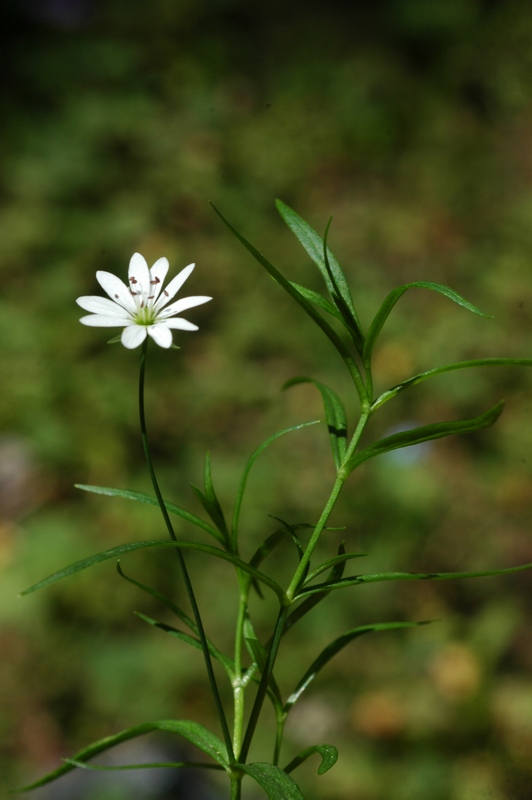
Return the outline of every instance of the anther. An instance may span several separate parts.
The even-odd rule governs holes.
[[[152,285],[155,285],[161,282],[160,281],[160,280],[157,276],[155,279],[150,281],[151,286]]]

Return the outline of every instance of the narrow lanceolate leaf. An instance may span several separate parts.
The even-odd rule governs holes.
[[[350,560],[357,558],[364,557],[368,555],[367,553],[343,553],[335,557],[324,562],[309,573],[304,584],[306,585],[310,584],[317,576],[328,569],[332,569],[335,565],[343,564]]]
[[[105,765],[95,765],[84,762],[78,761],[73,758],[64,758],[63,761],[69,765],[91,771],[122,771],[152,768],[197,768],[204,769],[223,770],[224,768],[217,764],[213,764],[202,762],[148,762],[136,764],[118,765],[109,766]]]
[[[348,348],[336,332],[307,299],[252,245],[229,223],[217,208],[213,205],[214,209],[228,228],[243,245],[268,272],[274,279],[306,312],[322,330],[332,343],[346,364],[351,374],[360,375],[357,365]]]
[[[288,774],[315,753],[318,753],[321,757],[321,761],[317,771],[320,776],[332,768],[338,759],[338,751],[333,745],[326,744],[307,747],[283,769]]]
[[[165,623],[157,621],[150,617],[139,612],[134,612],[138,617],[150,625],[159,629],[203,652],[203,648],[200,639],[196,638]],[[234,661],[219,651],[209,639],[207,642],[210,654],[223,666],[231,681],[234,679]]]
[[[375,400],[372,406],[372,412],[405,389],[420,383],[434,376],[457,370],[482,367],[511,366],[532,367],[532,359],[514,358],[485,358],[452,363],[427,370],[412,377],[400,383],[386,391]]]
[[[268,763],[255,762],[250,764],[237,764],[236,766],[255,780],[265,791],[270,800],[304,800],[304,797],[298,785],[285,771],[280,768]]]
[[[179,734],[207,754],[218,764],[224,768],[228,768],[229,762],[227,751],[224,744],[216,735],[199,723],[185,720],[162,720],[132,727],[117,734],[106,737],[80,750],[74,755],[72,760],[76,762],[85,762],[123,742],[154,731],[162,731]],[[66,763],[30,785],[20,788],[17,792],[27,791],[46,784],[74,769],[74,764]]]
[[[477,417],[463,420],[434,423],[394,434],[381,440],[354,454],[344,467],[349,473],[366,460],[393,450],[406,447],[456,434],[469,433],[489,427],[496,422],[503,410],[504,402],[500,402]]]
[[[421,625],[427,624],[427,622],[394,622],[390,623],[380,623],[372,625],[363,626],[352,629],[336,639],[324,649],[307,670],[288,699],[285,705],[285,712],[290,709],[324,666],[341,650],[353,640],[367,633],[378,631],[390,630],[415,627]]]
[[[281,586],[268,576],[252,567],[247,563],[227,551],[206,544],[186,541],[148,540],[121,545],[99,553],[74,563],[56,572],[20,593],[25,595],[43,588],[71,575],[107,560],[116,558],[139,549],[177,547],[181,549],[190,549],[217,557],[230,563],[248,574],[253,578],[265,584],[276,593],[283,605],[286,601],[286,595]]]
[[[267,660],[267,651],[254,634],[250,637],[246,636],[245,641],[252,658],[257,665],[261,674],[263,673]],[[281,694],[275,678],[272,673],[269,679],[268,690],[275,707],[281,710],[283,705]]]
[[[295,282],[290,282],[295,289],[309,301],[336,318],[340,321],[343,321],[342,315],[335,306],[319,293],[309,289]]]
[[[319,390],[322,396],[333,456],[334,461],[337,469],[341,466],[347,449],[347,416],[343,404],[335,392],[324,384],[311,378],[301,376],[292,379],[285,383],[283,388],[288,388],[297,384],[304,383],[311,383]]]
[[[119,561],[117,561],[116,569],[120,576],[129,582],[162,602],[183,622],[198,636],[198,629],[194,620],[188,615],[168,597],[162,593],[132,578],[124,573]]]
[[[281,201],[277,199],[276,206],[282,218],[298,239],[310,257],[318,267],[327,286],[329,292],[335,303],[340,300],[343,306],[340,310],[342,316],[355,332],[357,348],[363,345],[363,337],[360,324],[352,299],[348,284],[344,274],[336,258],[316,231],[293,210]]]
[[[295,608],[291,609],[284,627],[283,635],[298,621],[330,594],[330,590],[325,589],[307,596],[303,602]],[[343,556],[347,555],[343,542],[338,546],[338,554],[329,574],[328,578],[328,582],[334,583],[342,579],[345,568],[346,562]]]
[[[296,599],[308,598],[313,594],[343,588],[350,586],[386,581],[436,580],[449,580],[471,578],[489,577],[519,572],[532,569],[532,563],[495,570],[480,571],[437,573],[419,573],[397,572],[368,574],[348,577],[335,581],[329,581],[315,585],[301,592]]]
[[[363,354],[366,361],[370,360],[376,340],[392,309],[403,294],[410,288],[422,288],[435,291],[443,295],[457,304],[474,313],[480,316],[488,318],[490,315],[485,314],[455,291],[449,287],[436,283],[424,281],[417,281],[400,286],[393,290],[385,299],[371,324],[366,340]]]
[[[274,517],[283,524],[283,527],[277,530],[269,536],[266,539],[255,552],[249,563],[253,567],[257,568],[267,556],[269,556],[280,543],[287,540],[291,540],[294,544],[296,548],[299,561],[303,554],[303,549],[297,534],[297,530],[301,529],[312,528],[310,524],[302,523],[291,526],[278,518]],[[254,581],[254,587],[260,596],[263,596],[259,585]]]
[[[79,484],[75,484],[75,487],[84,491],[108,496],[112,496],[136,501],[152,505],[159,508],[159,503],[156,498],[139,492],[127,490],[123,490],[106,487]],[[176,515],[207,532],[219,541],[222,541],[220,534],[214,527],[200,518],[193,514],[172,503],[165,502],[166,509],[170,513]]]
[[[241,508],[242,502],[250,471],[257,459],[266,448],[276,439],[283,436],[288,433],[318,424],[322,420],[315,420],[295,425],[277,432],[269,437],[252,453],[245,466],[241,479],[237,493],[233,518],[233,540],[235,543],[237,534]]]
[[[206,494],[202,494],[195,486],[192,487],[195,493],[200,499],[206,511],[220,532],[223,540],[226,544],[229,544],[229,532],[225,520],[224,513],[216,495],[212,481],[211,468],[211,458],[208,452],[205,458],[205,466],[203,472],[203,487]]]

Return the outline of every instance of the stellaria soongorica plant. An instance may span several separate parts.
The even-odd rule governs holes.
[[[180,639],[183,647],[194,647],[203,653],[207,680],[219,723],[218,733],[193,720],[167,719],[139,724],[86,746],[53,771],[20,791],[27,791],[51,782],[75,768],[100,769],[90,761],[97,755],[122,742],[156,730],[180,735],[203,753],[202,761],[135,765],[131,768],[161,767],[213,769],[227,773],[229,798],[237,800],[245,796],[244,778],[259,785],[272,800],[301,800],[303,793],[291,773],[315,753],[319,758],[318,774],[327,773],[339,756],[333,744],[311,742],[301,753],[285,764],[283,757],[284,726],[291,710],[318,674],[337,653],[363,634],[416,627],[427,621],[396,621],[365,625],[348,630],[317,653],[309,666],[301,665],[301,677],[287,697],[283,695],[273,674],[280,649],[290,648],[290,637],[284,638],[290,628],[334,591],[352,591],[356,586],[385,581],[442,580],[500,575],[532,568],[532,563],[479,572],[430,573],[390,572],[352,574],[348,564],[364,554],[346,551],[344,544],[320,563],[312,563],[315,550],[346,480],[364,462],[387,452],[440,438],[477,431],[495,424],[503,409],[502,402],[472,418],[432,423],[393,434],[360,448],[359,443],[370,419],[381,407],[412,386],[450,371],[499,366],[532,366],[532,359],[482,358],[438,366],[415,375],[374,397],[372,355],[378,336],[399,298],[412,287],[436,292],[475,315],[487,316],[448,286],[426,281],[408,283],[393,290],[383,301],[367,331],[363,331],[344,272],[327,245],[328,225],[322,238],[294,211],[278,200],[277,210],[320,271],[329,297],[288,280],[215,209],[230,231],[258,262],[320,328],[347,369],[360,414],[350,433],[344,402],[330,387],[310,377],[294,377],[286,386],[302,382],[313,383],[323,399],[324,420],[305,421],[275,433],[256,448],[245,465],[236,491],[231,522],[222,508],[213,484],[209,456],[205,461],[202,490],[193,487],[208,520],[162,498],[147,438],[144,397],[145,369],[150,338],[166,350],[172,346],[172,330],[196,331],[196,326],[177,315],[212,298],[195,296],[170,302],[194,268],[190,264],[163,289],[169,264],[161,257],[150,270],[143,257],[135,253],[129,265],[129,287],[111,273],[97,272],[98,281],[110,298],[82,297],[76,302],[91,314],[80,319],[86,325],[124,328],[117,339],[129,350],[141,346],[139,388],[140,433],[154,495],[98,486],[78,485],[85,491],[158,506],[164,521],[167,538],[120,544],[62,569],[22,592],[28,594],[102,562],[115,559],[119,575],[156,599],[174,614],[181,628],[140,615],[146,622]],[[314,524],[282,523],[249,558],[239,527],[241,506],[251,468],[262,452],[277,439],[320,422],[325,424],[336,475],[323,511]],[[234,569],[238,601],[233,655],[219,651],[206,630],[186,563],[188,550],[228,562]],[[154,548],[174,551],[192,614],[185,612],[173,599],[125,574],[119,560],[134,551]],[[277,724],[272,742],[271,761],[253,762],[248,757],[265,702],[271,703]],[[249,604],[250,591],[271,592],[278,606],[268,639],[261,641],[257,635]],[[262,564],[283,540],[294,543],[298,563],[290,581],[281,584]],[[178,537],[172,519],[195,526],[216,541],[210,544]],[[219,662],[232,691],[232,710],[225,709],[212,661]]]

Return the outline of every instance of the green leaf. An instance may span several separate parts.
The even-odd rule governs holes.
[[[347,446],[347,417],[345,409],[341,401],[334,391],[321,382],[304,376],[300,376],[292,379],[285,383],[283,387],[285,389],[297,384],[306,383],[311,383],[319,390],[322,396],[333,456],[334,461],[337,469],[339,469],[345,457]]]
[[[125,490],[96,486],[79,484],[75,484],[75,487],[84,491],[109,496],[113,496],[136,501],[152,505],[159,508],[159,503],[157,499],[148,495],[135,491]],[[211,525],[195,515],[187,511],[172,503],[165,502],[167,511],[204,530],[221,542],[223,542],[218,531]]]
[[[333,746],[328,744],[309,746],[290,762],[283,770],[288,774],[315,753],[317,753],[321,756],[321,762],[317,771],[318,775],[322,775],[331,769],[335,764],[338,758],[338,750]]]
[[[504,402],[500,402],[477,417],[463,420],[434,423],[394,434],[381,440],[354,454],[344,467],[349,473],[366,460],[393,450],[418,444],[427,441],[441,438],[456,434],[468,433],[489,427],[496,422],[503,410]]]
[[[56,572],[20,593],[25,595],[43,588],[71,575],[94,565],[113,558],[118,558],[127,553],[142,549],[156,547],[162,548],[175,547],[182,549],[190,549],[220,558],[227,561],[266,585],[275,592],[283,605],[286,601],[286,595],[281,586],[268,576],[252,567],[248,564],[232,554],[207,544],[185,541],[148,540],[121,545],[99,553],[74,563]]]
[[[319,655],[314,661],[305,673],[288,699],[285,705],[285,712],[291,708],[323,667],[341,650],[348,644],[356,638],[369,632],[416,627],[422,625],[427,624],[427,622],[394,622],[390,623],[380,623],[371,625],[361,626],[350,630],[330,643]]]
[[[251,777],[264,789],[270,800],[304,800],[303,794],[294,780],[290,777],[280,768],[268,763],[255,762],[250,764],[237,764],[236,766]]]
[[[277,530],[269,536],[255,552],[250,561],[250,565],[257,568],[262,562],[280,543],[288,538],[294,543],[300,560],[303,554],[303,549],[296,532],[299,529],[310,528],[314,527],[305,523],[300,523],[293,526],[276,517],[272,517],[282,523],[283,527]],[[254,581],[254,587],[261,598],[263,596],[260,588]]]
[[[338,309],[319,293],[309,289],[295,282],[290,281],[291,285],[304,297],[309,301],[313,303],[337,319],[343,322],[342,316]]]
[[[263,673],[266,665],[267,657],[267,651],[258,639],[253,631],[251,636],[245,634],[245,639],[248,650],[252,658],[257,665],[261,674]],[[279,687],[272,672],[269,677],[268,690],[275,707],[282,711],[283,703]]]
[[[229,761],[227,751],[224,744],[216,735],[199,723],[185,720],[162,720],[132,727],[121,732],[104,738],[80,750],[74,755],[72,760],[76,762],[84,762],[109,749],[123,742],[156,730],[179,734],[204,752],[225,769],[229,768]],[[37,781],[16,791],[21,792],[42,786],[69,772],[75,767],[71,764],[66,763]]]
[[[191,488],[220,533],[217,537],[225,546],[230,547],[230,538],[223,512],[213,487],[210,465],[210,457],[208,452],[206,455],[204,471],[204,484],[205,494],[192,483]]]
[[[336,304],[340,299],[341,303],[339,310],[343,318],[355,334],[357,348],[362,349],[363,339],[361,328],[346,278],[337,260],[325,243],[315,230],[294,211],[280,200],[276,200],[276,207],[282,218],[298,239],[310,257],[318,267],[327,286],[329,292]]]
[[[291,609],[286,621],[283,635],[298,621],[330,594],[330,590],[322,590],[307,597],[299,606]],[[338,548],[338,555],[335,563],[330,571],[328,581],[331,582],[336,582],[341,579],[344,571],[346,562],[342,557],[346,555],[344,545],[342,542]]]
[[[267,438],[252,454],[249,458],[245,466],[238,489],[236,499],[232,525],[233,533],[233,542],[236,543],[236,539],[242,502],[247,482],[251,468],[257,459],[266,448],[276,439],[288,433],[318,424],[322,420],[315,420],[309,422],[301,423],[279,431]]]
[[[414,573],[402,572],[380,573],[361,575],[344,578],[337,581],[328,581],[314,586],[301,592],[296,599],[307,597],[317,592],[329,591],[350,586],[377,582],[388,581],[433,580],[447,580],[496,576],[524,571],[532,568],[532,562],[514,567],[484,571],[437,573]]]
[[[371,409],[372,412],[389,400],[405,389],[422,382],[434,376],[452,371],[470,368],[502,366],[517,366],[528,367],[532,366],[532,359],[512,358],[485,358],[452,363],[428,370],[418,374],[400,383],[386,391],[378,398],[374,402]]]
[[[193,768],[219,770],[225,769],[217,764],[213,764],[202,762],[149,762],[137,764],[119,765],[108,766],[88,764],[89,763],[78,761],[73,758],[64,758],[63,761],[73,767],[81,768],[86,770],[99,771],[120,771],[153,768]]]
[[[150,625],[159,629],[173,636],[203,652],[203,648],[200,640],[165,623],[157,621],[146,615],[140,612],[134,612],[138,617]],[[234,661],[219,651],[211,641],[207,640],[208,647],[210,653],[224,668],[231,681],[234,679]]]
[[[341,564],[353,559],[367,556],[367,553],[343,553],[335,557],[324,562],[319,566],[310,572],[306,578],[305,585],[309,584],[320,574],[328,569],[330,569],[336,565]]]
[[[119,560],[116,566],[119,575],[126,580],[165,604],[171,611],[195,633],[198,634],[198,629],[194,620],[190,617],[178,606],[169,598],[165,595],[150,587],[130,577],[123,572]]]
[[[306,312],[323,331],[334,346],[346,364],[351,374],[355,373],[359,376],[359,370],[349,350],[333,328],[329,324],[314,308],[312,304],[255,248],[229,223],[217,208],[213,205],[212,207],[228,228],[242,244],[269,273],[274,279]]]
[[[455,291],[449,287],[436,283],[424,281],[418,281],[405,284],[393,290],[385,299],[372,322],[365,342],[363,354],[365,361],[370,361],[375,343],[380,332],[394,306],[403,294],[410,288],[422,288],[435,291],[445,296],[457,304],[478,315],[490,319],[490,315],[485,314]]]

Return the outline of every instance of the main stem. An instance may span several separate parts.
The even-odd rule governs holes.
[[[307,566],[321,534],[333,509],[345,481],[349,473],[343,465],[347,465],[359,442],[370,415],[369,411],[364,411],[361,416],[345,455],[342,466],[338,469],[337,476],[333,488],[318,522],[303,555],[290,585],[287,591],[288,605],[283,606],[280,610],[268,652],[266,662],[247,726],[240,755],[241,761],[246,759],[267,692],[268,686],[279,648],[289,610],[289,605],[298,590]],[[282,733],[278,728],[276,746],[276,757],[280,748]]]
[[[181,550],[177,547],[175,551],[178,558],[180,568],[197,627],[205,662],[208,677],[221,726],[230,762],[235,762],[230,733],[214,673],[206,637],[200,613],[186,564]],[[150,453],[148,441],[145,417],[144,398],[145,368],[148,339],[147,337],[142,346],[139,381],[139,411],[142,440],[149,474],[170,538],[177,543],[177,538],[158,484]]]

